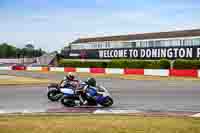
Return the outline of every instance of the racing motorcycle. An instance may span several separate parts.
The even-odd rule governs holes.
[[[102,86],[91,87],[89,86],[85,91],[85,93],[77,93],[76,90],[74,90],[70,88],[62,88],[61,91],[63,93],[63,97],[61,98],[61,102],[64,106],[68,107],[72,107],[79,106],[83,105],[82,101],[79,99],[81,98],[87,101],[87,104],[85,105],[94,106],[100,105],[104,107],[108,107],[112,105],[113,104],[113,100],[110,94],[106,88]]]

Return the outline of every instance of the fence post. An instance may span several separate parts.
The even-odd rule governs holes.
[[[173,69],[174,68],[174,64],[175,60],[171,60],[170,63],[170,69]]]

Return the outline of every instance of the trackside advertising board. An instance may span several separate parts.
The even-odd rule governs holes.
[[[182,58],[187,59],[196,59],[200,58],[200,46],[198,47],[172,47],[154,48],[137,48],[119,49],[104,49],[96,50],[98,49],[92,50],[72,50],[67,57],[68,58],[73,58],[92,59],[117,59],[121,58],[136,59],[159,59],[163,58],[172,59]]]

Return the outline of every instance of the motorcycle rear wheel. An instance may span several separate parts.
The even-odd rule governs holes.
[[[64,106],[68,107],[72,107],[76,106],[75,101],[74,100],[67,97],[63,97],[61,100],[61,102]]]

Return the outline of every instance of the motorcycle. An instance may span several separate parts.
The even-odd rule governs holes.
[[[63,92],[63,97],[61,98],[61,102],[64,106],[69,107],[79,106],[83,105],[81,98],[87,101],[87,104],[85,105],[94,106],[100,105],[104,107],[108,107],[112,105],[113,104],[113,100],[110,94],[107,89],[102,86],[90,87],[90,86],[85,90],[87,92],[83,93],[77,93],[76,90],[73,90],[69,88],[65,88],[61,89],[62,94]]]

